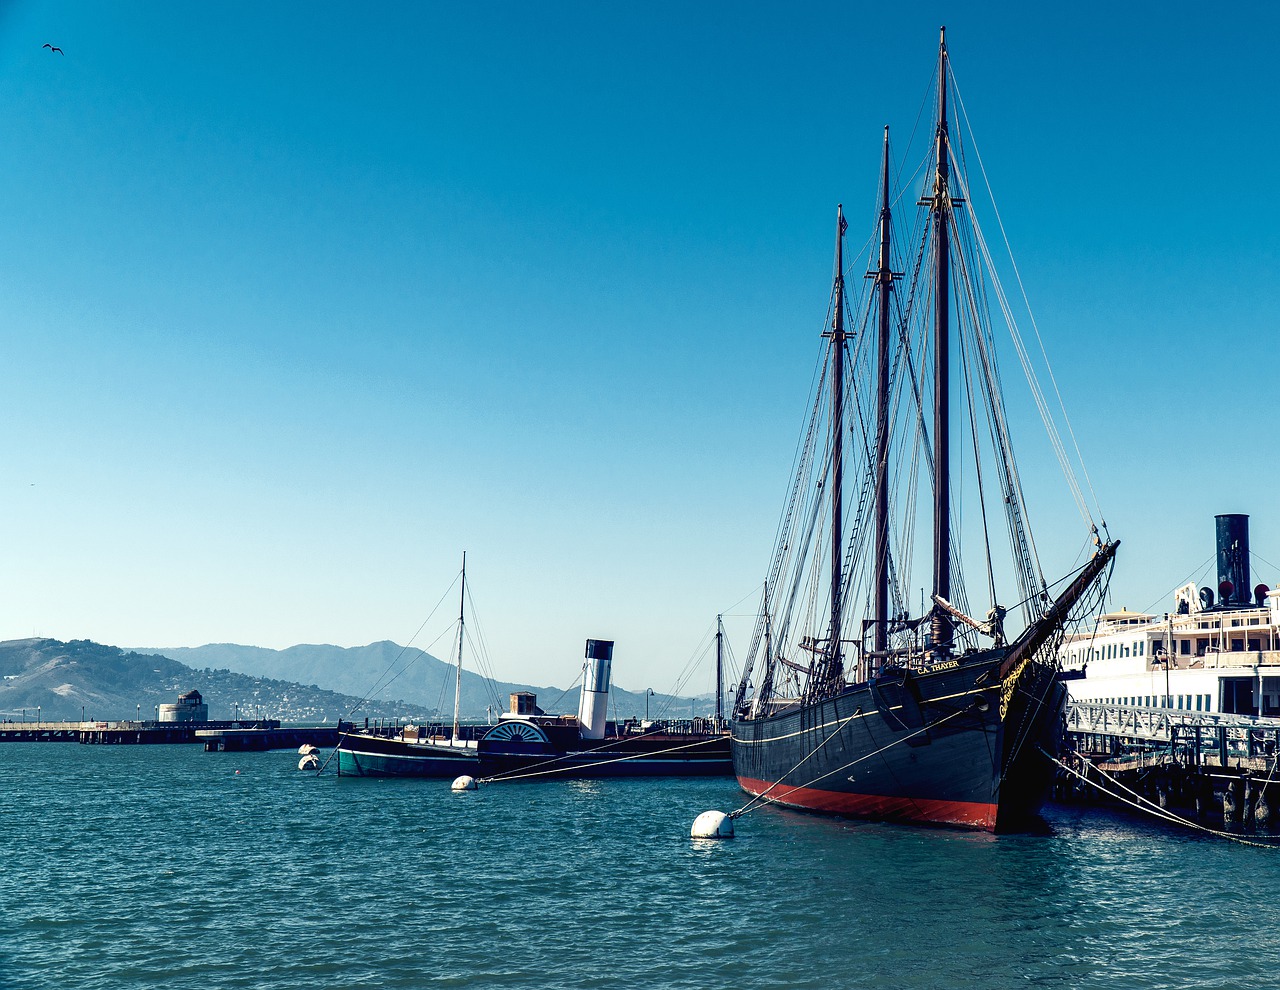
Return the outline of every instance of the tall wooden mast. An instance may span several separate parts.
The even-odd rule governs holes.
[[[723,720],[722,698],[723,694],[722,674],[723,668],[723,630],[722,615],[717,615],[716,649],[716,689],[715,722],[717,731]]]
[[[464,635],[464,625],[466,590],[465,566],[466,554],[464,550],[462,566],[460,606],[456,668],[455,697],[452,740],[457,743],[460,733],[459,719],[462,658]]]
[[[889,368],[890,294],[894,277],[890,265],[891,217],[889,190],[889,129],[886,125],[884,139],[879,262],[875,277],[878,291],[879,321],[877,344],[877,420],[874,561],[874,631],[873,636],[874,668],[879,669],[883,664],[888,642],[888,574],[889,554],[888,531]]]
[[[935,359],[934,418],[934,532],[933,587],[934,595],[946,600],[951,599],[951,542],[949,456],[949,363],[949,260],[949,231],[951,204],[948,187],[949,167],[949,143],[947,117],[947,55],[944,26],[941,31],[938,76],[938,115],[934,188],[930,204],[935,246],[935,309],[934,332]],[[931,635],[934,654],[945,655],[950,653],[953,627],[951,617],[935,607],[931,620]]]
[[[844,326],[844,291],[843,238],[847,225],[842,212],[842,205],[837,206],[837,229],[834,315],[830,332],[832,357],[831,366],[832,383],[831,394],[831,439],[832,451],[831,474],[831,560],[830,639],[826,669],[830,681],[837,681],[842,673],[841,637],[843,538],[842,526],[843,436],[843,421],[844,353],[846,337]]]

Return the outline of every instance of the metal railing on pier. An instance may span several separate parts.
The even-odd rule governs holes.
[[[1273,766],[1280,751],[1280,719],[1240,715],[1087,703],[1073,703],[1068,706],[1066,728],[1075,738],[1077,750],[1094,754],[1109,754],[1108,762],[1138,767],[1162,764],[1203,767],[1263,769]]]

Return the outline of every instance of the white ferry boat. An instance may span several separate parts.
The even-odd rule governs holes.
[[[1150,614],[1122,610],[1098,616],[1094,630],[1067,635],[1060,650],[1061,672],[1072,702],[1280,718],[1280,591],[1259,582],[1251,586],[1247,514],[1216,515],[1218,589],[1187,584],[1174,593],[1173,612]]]

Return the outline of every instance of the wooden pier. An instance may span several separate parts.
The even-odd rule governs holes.
[[[0,725],[0,742],[78,742],[79,733],[84,727],[97,724],[85,722],[14,721],[2,721]]]
[[[352,727],[350,723],[334,726],[304,727],[284,727],[212,729],[208,728],[197,730],[195,741],[204,743],[205,752],[239,752],[293,749],[309,744],[324,749],[336,748],[341,731],[350,731]]]
[[[1277,824],[1275,810],[1280,799],[1280,776],[1277,772],[1277,759],[1280,754],[1280,719],[1089,703],[1069,705],[1067,719],[1067,749],[1074,753],[1072,769],[1098,781],[1116,781],[1116,795],[1132,794],[1206,827],[1259,833],[1271,831]],[[1059,799],[1091,801],[1107,799],[1101,790],[1064,771],[1056,783],[1055,794]]]
[[[88,745],[178,744],[206,743],[209,738],[225,733],[239,734],[238,738],[256,741],[252,744],[218,747],[222,749],[274,749],[300,745],[314,736],[333,739],[329,745],[336,745],[338,730],[336,726],[313,728],[282,728],[279,720],[228,720],[199,722],[121,721],[51,722],[45,721],[0,722],[0,742],[75,742]],[[295,735],[308,737],[299,742],[291,742]]]

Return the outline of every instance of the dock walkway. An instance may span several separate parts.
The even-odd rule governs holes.
[[[1207,826],[1261,833],[1271,831],[1276,822],[1271,810],[1280,802],[1280,779],[1277,775],[1277,760],[1280,755],[1280,719],[1157,708],[1077,703],[1069,704],[1066,719],[1068,762],[1077,771],[1097,770],[1131,793],[1141,795],[1162,809],[1179,809],[1190,819]],[[1096,794],[1065,773],[1054,788],[1059,799],[1096,800]]]

